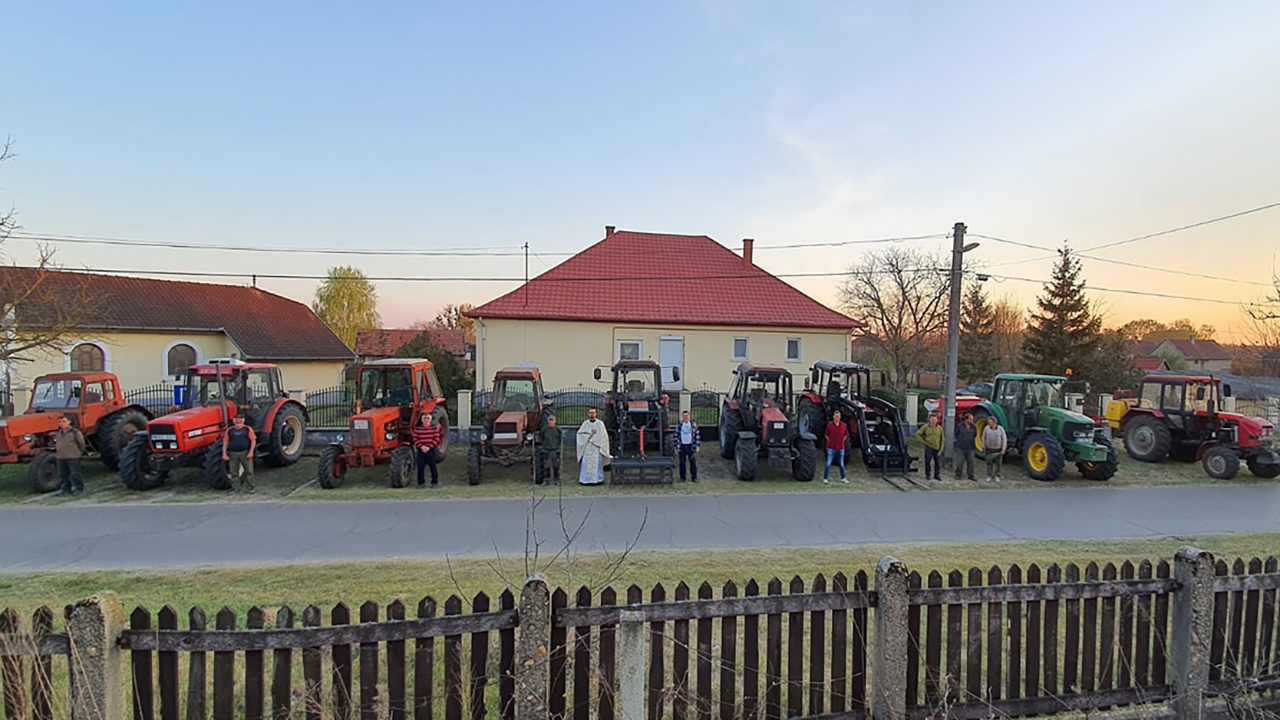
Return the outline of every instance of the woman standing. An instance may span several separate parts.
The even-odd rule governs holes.
[[[421,413],[419,423],[413,430],[413,442],[416,452],[417,481],[419,489],[424,487],[424,472],[425,466],[429,466],[431,471],[431,485],[433,489],[438,487],[438,474],[436,450],[441,441],[441,427],[436,423],[433,413]]]

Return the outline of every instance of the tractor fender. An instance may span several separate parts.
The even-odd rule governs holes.
[[[119,407],[109,413],[102,418],[104,420],[126,410],[135,410],[143,414],[148,420],[152,420],[155,416],[153,412],[147,408],[139,404],[134,403]]]
[[[1122,418],[1121,423],[1127,423],[1133,417],[1140,415],[1149,415],[1163,420],[1167,415],[1160,410],[1155,408],[1146,408],[1135,406],[1129,409]]]
[[[1198,448],[1195,457],[1195,462],[1200,462],[1208,451],[1213,447],[1222,444],[1216,439],[1211,439],[1203,442]]]
[[[817,436],[810,432],[804,431],[806,432],[799,432],[798,434],[800,439],[812,441],[816,442]]]
[[[305,406],[296,400],[288,398],[280,398],[273,406],[267,414],[262,427],[262,432],[270,432],[274,425],[275,419],[281,408],[287,405],[292,405],[298,407],[303,414],[305,420],[309,423],[309,417]]]
[[[747,431],[739,431],[738,436],[738,440],[753,440],[757,438],[757,434],[752,431]]]
[[[981,409],[988,413],[988,415],[996,417],[1001,427],[1007,430],[1009,426],[1007,415],[1003,407],[991,401],[984,400],[976,405],[973,409]],[[1011,438],[1011,444],[1013,439]]]

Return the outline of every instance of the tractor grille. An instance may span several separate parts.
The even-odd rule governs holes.
[[[1064,430],[1065,437],[1063,439],[1068,441],[1085,442],[1091,440],[1094,433],[1093,425],[1084,423],[1066,423]]]
[[[158,450],[178,450],[178,438],[176,432],[176,426],[172,425],[153,425],[149,427],[149,436],[153,449]]]
[[[354,446],[370,447],[373,445],[373,437],[371,428],[365,428],[361,429],[353,429],[351,433],[351,441]]]
[[[493,432],[493,439],[496,441],[519,441],[519,433],[515,422],[495,422]]]

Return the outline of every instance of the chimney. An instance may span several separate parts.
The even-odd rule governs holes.
[[[606,225],[605,228],[606,237],[612,236],[616,232],[616,227],[611,225]]]
[[[753,247],[754,239],[748,238],[743,238],[743,249],[742,253],[744,264],[748,267],[753,267]]]

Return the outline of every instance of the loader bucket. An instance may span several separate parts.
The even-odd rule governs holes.
[[[655,457],[627,458],[612,458],[611,463],[611,485],[647,485],[670,484],[674,483],[675,458],[667,456],[657,456]]]

